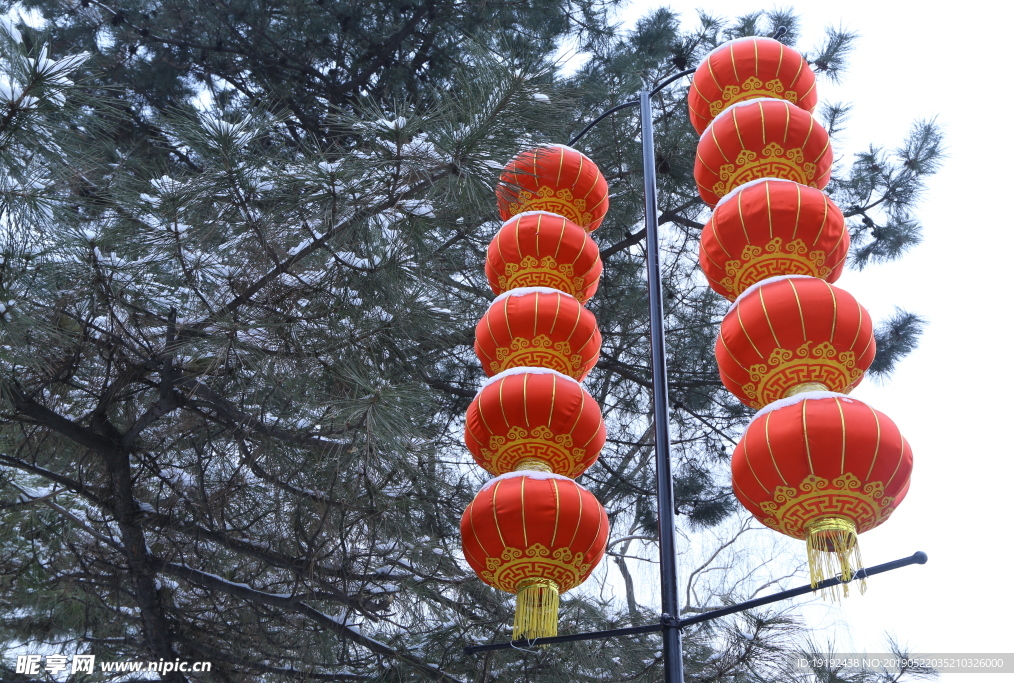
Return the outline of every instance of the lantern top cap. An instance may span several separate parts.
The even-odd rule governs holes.
[[[556,294],[564,296],[575,301],[577,300],[571,295],[560,290],[548,287],[522,287],[515,288],[498,295],[492,302],[490,306],[493,306],[503,299],[510,297],[519,297],[526,296],[537,293],[548,294]]]
[[[787,397],[782,398],[766,405],[757,412],[751,420],[751,424],[763,415],[794,405],[796,405],[806,400],[823,400],[833,398],[849,403],[859,403],[868,405],[862,401],[849,397],[848,395],[841,393],[826,391],[812,391],[808,392],[803,392]]]
[[[572,479],[552,472],[547,472],[531,470],[516,470],[495,477],[486,482],[480,489],[480,493],[487,490],[501,481],[506,479],[521,478],[528,478],[538,480],[555,479],[567,481],[583,488]]]
[[[588,156],[577,149],[566,145],[555,143],[548,143],[540,145],[533,149],[540,150],[547,148],[550,149],[563,149],[578,154],[592,163],[594,163]]]
[[[559,144],[556,142],[546,142],[533,147],[528,148],[528,150],[524,150],[514,157],[517,158],[530,154],[538,154],[550,150],[567,150],[573,154],[579,155],[596,166],[595,161],[575,148],[565,144]]]
[[[820,279],[812,276],[799,274],[789,274],[785,275],[773,276],[759,281],[750,286],[741,293],[737,297],[730,307],[727,315],[733,311],[744,297],[752,293],[760,287],[776,282],[789,279]]]
[[[825,400],[831,398],[837,398],[847,402],[856,402],[857,400],[850,397],[846,394],[838,392],[824,391],[812,391],[808,392],[803,392],[779,399],[773,402],[768,404],[759,410],[752,419],[752,421],[764,414],[790,406],[798,404],[805,400]]]
[[[770,177],[763,177],[742,184],[734,188],[720,198],[716,208],[742,191],[762,183],[771,182],[790,183],[796,185],[803,185],[792,180]],[[812,189],[816,189],[806,185],[803,186]]]
[[[572,221],[564,216],[553,212],[540,210],[530,210],[512,216],[502,224],[502,228],[509,224],[517,221],[525,217],[536,215],[549,216],[560,219],[568,223],[575,225],[577,225]]]
[[[736,44],[741,42],[757,40],[764,40],[778,43],[778,41],[773,38],[765,36],[744,36],[738,38],[729,40],[717,46],[710,51],[705,58],[704,62],[716,53]]]
[[[536,375],[545,374],[549,374],[556,375],[575,384],[582,386],[580,382],[575,379],[556,370],[542,367],[521,366],[517,366],[505,370],[486,379],[481,386],[481,391],[488,386],[494,383],[513,375],[528,374]]]

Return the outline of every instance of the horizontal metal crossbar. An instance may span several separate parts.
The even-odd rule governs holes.
[[[542,645],[649,633],[660,631],[671,626],[682,627],[716,619],[734,613],[806,594],[811,592],[854,581],[914,564],[925,564],[928,560],[926,553],[919,551],[910,556],[857,571],[850,581],[844,581],[839,577],[826,580],[815,586],[807,585],[739,603],[731,606],[676,620],[673,625],[669,619],[663,619],[663,623],[576,634],[569,634],[532,640],[524,639],[509,642],[493,643],[465,647],[463,651],[467,654],[514,648],[523,649]]]

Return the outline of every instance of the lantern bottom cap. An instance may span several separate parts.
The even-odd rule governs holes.
[[[849,583],[863,566],[859,548],[855,523],[846,517],[824,517],[810,521],[806,527],[806,542],[811,586],[815,587],[825,580],[835,577],[842,579],[842,597],[849,597]],[[832,586],[829,592],[833,599],[839,599],[839,586]],[[863,594],[866,589],[865,579],[861,577],[859,581],[859,590]]]
[[[824,383],[818,382],[805,382],[793,386],[786,390],[783,395],[783,398],[788,398],[803,393],[825,391],[830,391],[830,387]]]
[[[553,472],[551,465],[546,461],[536,458],[529,457],[531,458],[525,458],[516,463],[513,471],[530,471],[545,472],[549,473]]]
[[[513,640],[522,638],[533,639],[557,636],[559,595],[558,585],[554,580],[539,578],[522,580],[517,586],[515,614],[512,633]]]

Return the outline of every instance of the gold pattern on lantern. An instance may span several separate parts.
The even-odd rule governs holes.
[[[735,297],[752,285],[768,277],[782,273],[789,275],[805,275],[825,279],[832,271],[825,266],[826,253],[820,250],[809,251],[805,243],[800,239],[784,243],[780,237],[775,237],[762,247],[749,244],[745,246],[740,259],[729,260],[725,264],[726,277],[722,278],[721,283]]]
[[[521,366],[549,368],[570,376],[578,375],[583,362],[581,354],[573,354],[568,342],[554,342],[546,335],[538,335],[532,338],[514,337],[508,347],[497,347],[496,352],[497,360],[489,362],[490,368],[495,374],[509,368]]]
[[[509,546],[504,549],[500,558],[491,557],[486,560],[486,568],[480,576],[488,583],[505,592],[515,593],[520,582],[541,576],[549,578],[555,582],[563,592],[579,584],[592,565],[584,561],[584,553],[573,553],[571,549],[565,547],[552,550],[537,542],[524,551]]]
[[[549,255],[539,260],[534,256],[525,256],[520,263],[507,263],[503,274],[498,276],[498,284],[502,291],[508,291],[515,288],[526,287],[550,287],[567,293],[578,292],[574,295],[582,304],[584,297],[583,293],[584,283],[584,277],[574,277],[574,268],[572,264],[557,264],[553,257]]]
[[[762,521],[770,528],[797,539],[806,539],[808,532],[808,525],[817,519],[825,517],[841,517],[860,520],[859,531],[862,533],[882,523],[891,514],[893,497],[884,495],[885,484],[880,481],[862,483],[858,477],[850,472],[831,480],[811,474],[801,482],[799,487],[777,486],[772,501],[761,503],[761,508],[767,517]]]
[[[592,212],[586,210],[587,201],[581,198],[574,198],[570,189],[561,189],[556,193],[550,186],[542,186],[535,191],[525,190],[520,191],[517,198],[518,202],[511,202],[508,207],[508,211],[512,215],[529,211],[547,211],[567,218],[572,222],[585,228],[594,220]]]
[[[490,472],[510,472],[520,469],[519,463],[527,461],[542,462],[549,467],[548,472],[556,470],[561,473],[576,472],[580,464],[587,459],[587,452],[582,448],[574,448],[570,434],[555,434],[545,424],[532,428],[529,433],[521,427],[512,427],[506,436],[491,435],[486,447],[480,449],[481,460],[488,462]]]
[[[722,99],[709,102],[709,106],[712,117],[716,116],[729,106],[738,101],[762,97],[766,97],[778,99],[784,99],[796,105],[800,96],[795,90],[786,90],[781,81],[778,78],[765,82],[755,76],[751,76],[741,86],[729,85],[724,88],[722,94]]]
[[[737,155],[736,164],[726,163],[719,168],[720,182],[714,185],[713,192],[719,196],[723,196],[733,189],[745,183],[767,177],[793,181],[814,187],[819,171],[816,162],[805,162],[803,148],[784,149],[779,143],[771,142],[763,149],[760,155],[751,150],[744,150]]]
[[[794,386],[811,382],[820,383],[832,391],[845,392],[863,376],[863,370],[856,368],[856,354],[852,351],[840,352],[828,341],[815,345],[808,341],[795,350],[777,348],[772,351],[766,363],[751,365],[749,369],[750,382],[742,387],[753,408],[759,409],[784,396],[786,391]]]

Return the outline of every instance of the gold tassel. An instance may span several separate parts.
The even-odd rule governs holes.
[[[811,586],[816,587],[820,582],[838,576],[845,582],[851,581],[855,573],[863,567],[860,554],[855,525],[851,520],[841,517],[826,517],[814,520],[808,524],[806,542]],[[836,600],[840,599],[838,585],[830,588],[831,598]],[[842,584],[843,597],[849,597],[849,583]],[[862,577],[859,581],[859,588],[862,595],[866,589],[866,582]]]
[[[526,638],[532,640],[538,638],[556,636],[557,632],[559,596],[558,585],[552,579],[534,578],[521,581],[517,587],[515,612],[512,635],[513,639]]]

